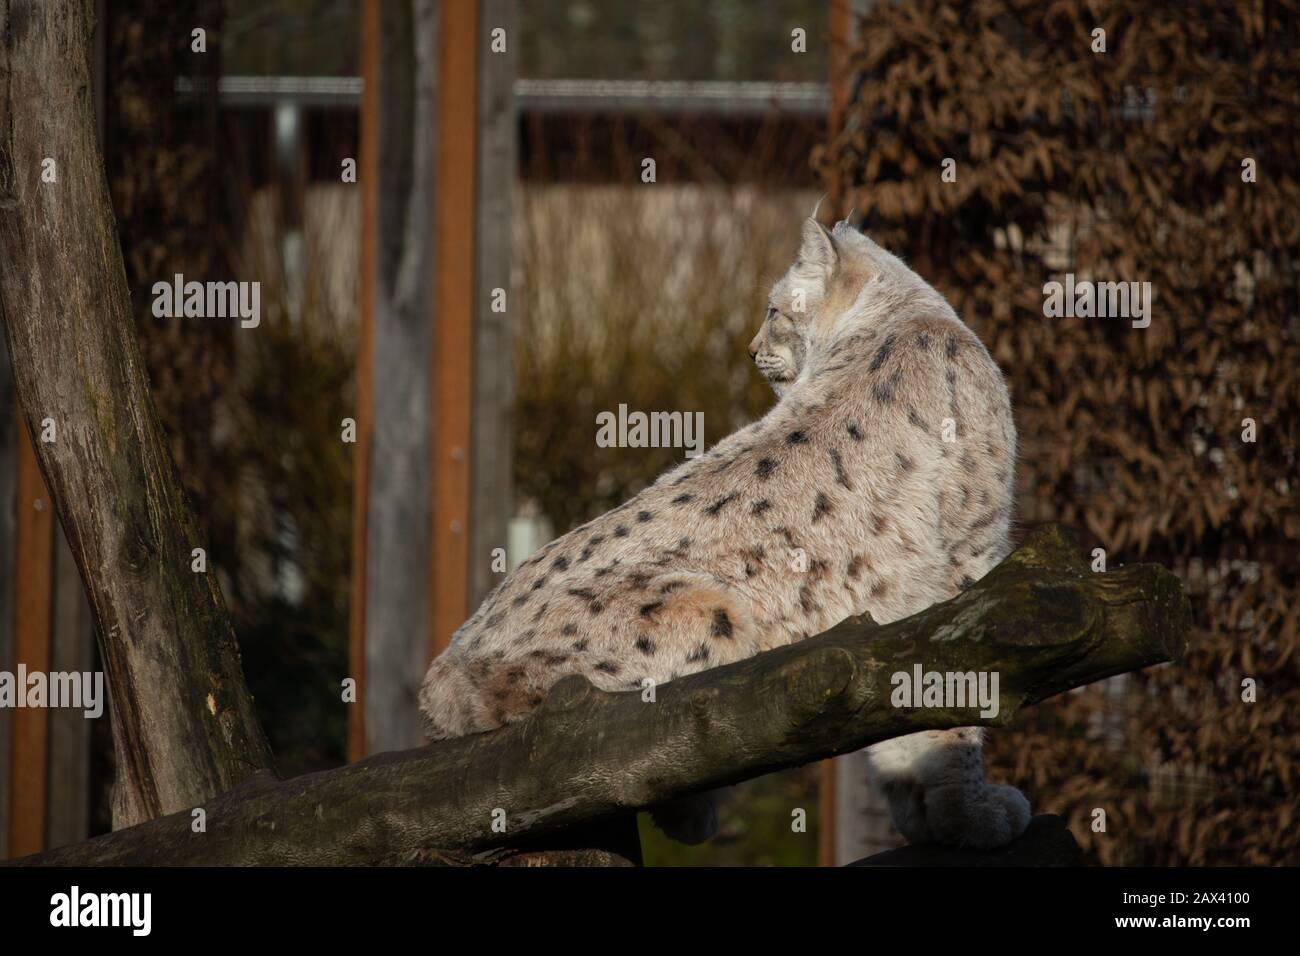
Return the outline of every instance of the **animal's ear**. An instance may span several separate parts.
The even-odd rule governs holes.
[[[829,231],[811,216],[804,221],[802,229],[802,239],[798,259],[806,266],[819,271],[828,277],[838,265],[838,255],[833,238]]]

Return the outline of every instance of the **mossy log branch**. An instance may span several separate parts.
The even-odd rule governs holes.
[[[213,574],[192,572],[192,548],[203,547],[150,397],[93,119],[88,60],[91,7],[85,0],[0,0],[0,308],[17,394],[44,478],[74,555],[94,613],[109,688],[117,764],[114,825],[130,825],[201,803],[272,764],[245,682],[231,625]]]
[[[1088,571],[1071,536],[1055,526],[1039,529],[997,568],[961,595],[902,621],[878,627],[866,619],[850,619],[816,638],[662,685],[651,703],[640,692],[604,693],[577,676],[559,683],[532,716],[494,732],[378,756],[347,767],[284,781],[251,784],[206,803],[206,833],[192,833],[190,813],[182,813],[20,861],[38,864],[339,864],[433,859],[451,863],[494,861],[529,843],[580,826],[598,824],[668,799],[838,754],[909,732],[982,723],[973,710],[892,707],[891,675],[920,663],[926,670],[999,672],[1000,712],[986,724],[1006,724],[1024,706],[1105,677],[1173,659],[1183,651],[1190,624],[1189,606],[1176,576],[1156,565],[1135,565],[1100,574]],[[506,832],[493,832],[494,811],[505,811]]]

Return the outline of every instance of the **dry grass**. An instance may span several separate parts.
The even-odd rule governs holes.
[[[614,507],[684,455],[681,449],[597,449],[596,414],[626,404],[629,410],[703,412],[709,445],[759,414],[774,401],[769,389],[753,370],[746,349],[766,309],[766,292],[795,254],[800,220],[810,212],[818,195],[802,191],[773,194],[755,188],[650,184],[629,187],[556,185],[523,188],[517,229],[517,339],[516,483],[521,496],[534,499],[560,530]]]

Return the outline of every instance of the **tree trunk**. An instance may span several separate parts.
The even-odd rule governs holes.
[[[966,592],[904,620],[878,628],[867,619],[849,619],[822,636],[664,684],[650,703],[640,692],[604,693],[576,675],[556,684],[536,713],[492,733],[460,738],[278,783],[269,781],[221,796],[207,806],[206,833],[195,834],[185,813],[23,860],[35,864],[341,864],[430,860],[449,863],[495,862],[570,828],[595,825],[685,794],[711,789],[916,731],[1009,722],[1021,707],[1117,673],[1171,660],[1184,651],[1191,609],[1175,575],[1155,565],[1132,565],[1105,573],[1092,574],[1078,556],[1078,544],[1056,527],[1037,530],[1024,545]],[[921,663],[929,671],[998,672],[1000,711],[984,721],[971,708],[893,706],[891,676]]]
[[[101,157],[96,144],[88,69],[89,5],[82,0],[0,0],[0,20],[6,30],[0,50],[0,304],[16,390],[46,480],[90,599],[104,658],[117,756],[114,821],[119,828],[195,806],[272,764],[243,678],[235,638],[213,572],[192,572],[192,549],[203,547],[159,425],[143,369]],[[53,425],[55,441],[41,440]]]

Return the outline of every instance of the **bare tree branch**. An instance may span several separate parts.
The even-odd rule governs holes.
[[[500,730],[373,758],[346,767],[284,781],[264,780],[208,801],[205,833],[193,833],[188,812],[21,860],[29,864],[341,864],[432,859],[454,863],[494,861],[520,846],[576,826],[600,823],[665,800],[849,751],[904,733],[981,723],[972,709],[892,707],[891,675],[920,663],[929,671],[998,671],[1002,698],[994,726],[1008,723],[1023,706],[1114,674],[1170,660],[1182,653],[1190,625],[1190,608],[1176,576],[1156,565],[1138,565],[1092,574],[1078,557],[1076,542],[1058,527],[1035,531],[1020,549],[962,595],[882,628],[853,618],[817,638],[665,684],[650,703],[639,692],[604,693],[575,676],[555,686],[535,714]],[[493,811],[505,811],[506,831],[493,832]]]
[[[152,403],[138,345],[119,244],[93,121],[88,66],[89,4],[80,0],[0,1],[0,255],[0,306],[17,394],[48,486],[91,602],[109,685],[118,775],[114,798],[115,825],[128,825],[196,805],[272,764],[242,673],[235,638],[214,575],[191,571],[192,548],[203,547]],[[52,423],[54,441],[41,441],[46,420]]]

